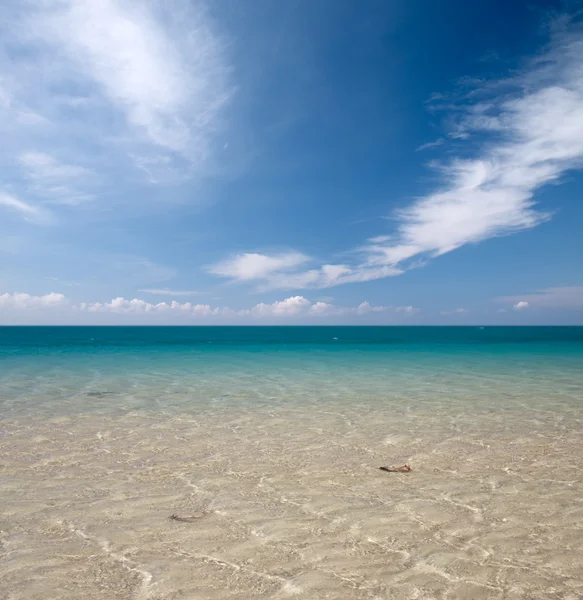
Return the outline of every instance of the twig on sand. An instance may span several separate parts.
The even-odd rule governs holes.
[[[204,512],[199,514],[189,515],[180,516],[176,514],[174,514],[170,515],[169,519],[174,521],[185,522],[192,522],[205,516]]]
[[[382,466],[378,468],[381,470],[387,472],[395,473],[396,472],[411,472],[412,470],[410,466],[406,464],[405,465],[394,467]]]

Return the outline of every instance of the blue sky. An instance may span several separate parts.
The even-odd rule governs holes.
[[[379,1],[218,1],[207,4],[189,0],[131,2],[127,0],[7,0],[0,9],[0,323],[189,323],[583,324],[583,45],[582,2],[472,2],[457,0]]]

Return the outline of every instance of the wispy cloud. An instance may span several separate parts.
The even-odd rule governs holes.
[[[58,278],[56,277],[48,276],[44,279],[53,281],[67,287],[76,287],[82,285],[81,283],[74,281],[65,281]]]
[[[298,252],[289,252],[273,255],[269,255],[256,253],[244,253],[224,260],[215,265],[211,266],[208,270],[213,274],[220,276],[243,281],[250,281],[268,279],[274,274],[293,270],[308,261],[308,257]]]
[[[447,141],[443,138],[439,138],[436,140],[431,142],[425,143],[416,148],[416,151],[421,151],[441,146]]]
[[[136,133],[155,145],[182,155],[195,165],[208,155],[219,112],[229,98],[228,71],[223,60],[223,49],[201,5],[179,1],[162,3],[149,2],[135,3],[112,0],[97,1],[70,1],[42,3],[44,8],[30,19],[41,40],[66,56],[71,66],[87,76],[104,100],[125,117],[127,123]]]
[[[365,273],[359,268],[354,268],[344,264],[326,264],[316,268],[298,272],[297,268],[313,260],[301,253],[292,251],[288,253],[273,255],[254,253],[245,253],[225,260],[208,268],[210,273],[236,281],[245,282],[259,282],[258,291],[265,291],[277,289],[325,288],[344,283],[363,281],[399,274],[401,270],[391,267],[382,266],[377,269],[368,269]]]
[[[512,296],[500,297],[496,299],[497,302],[511,305],[516,310],[523,310],[527,308],[546,309],[573,310],[583,310],[583,286],[564,286],[562,287],[553,287],[540,290],[534,293],[517,296]]]
[[[14,211],[26,219],[35,222],[47,222],[49,216],[47,212],[38,207],[34,206],[16,198],[12,195],[0,192],[0,208],[5,208],[9,210]]]
[[[449,162],[434,166],[442,182],[435,191],[418,199],[393,215],[397,228],[391,235],[372,238],[353,251],[355,260],[349,264],[330,264],[306,271],[269,271],[264,277],[266,287],[285,289],[319,288],[398,275],[466,245],[536,227],[550,218],[549,212],[538,208],[534,195],[540,188],[550,183],[557,183],[567,171],[581,168],[583,161],[583,41],[580,31],[567,31],[555,38],[549,51],[533,60],[520,75],[501,81],[481,82],[456,105],[456,115],[460,115],[452,132],[459,139],[472,138],[472,148],[478,148],[469,155],[459,154]],[[237,272],[215,272],[220,275],[242,280]]]
[[[21,168],[21,179],[12,176],[14,189],[24,191],[34,200],[76,204],[92,199],[96,191],[119,186],[121,179],[135,179],[142,173],[144,182],[203,177],[214,171],[213,161],[224,145],[225,109],[233,93],[225,43],[201,2],[182,0],[130,2],[126,0],[44,0],[40,2],[10,0],[3,5],[0,25],[0,128],[3,142],[0,151],[0,163],[16,172]],[[131,174],[132,163],[137,169]]]
[[[37,152],[26,152],[20,155],[19,159],[26,172],[26,177],[29,182],[28,192],[55,203],[74,205],[94,199],[94,195],[88,191],[89,186],[95,182],[95,174],[90,170],[78,165],[62,163],[49,154]]]

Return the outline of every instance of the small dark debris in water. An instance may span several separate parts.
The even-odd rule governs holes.
[[[411,472],[412,470],[410,466],[406,464],[405,465],[394,467],[382,466],[378,468],[381,470],[387,472],[395,473],[396,472]]]
[[[107,391],[89,391],[91,392],[87,392],[87,396],[92,397],[102,397],[104,396],[113,394],[113,392]]]
[[[206,514],[202,513],[201,514],[189,515],[180,516],[175,514],[170,515],[169,519],[174,521],[185,522],[192,522],[205,516],[205,515]]]

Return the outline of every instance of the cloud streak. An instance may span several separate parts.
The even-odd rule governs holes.
[[[288,252],[270,256],[268,255],[256,253],[243,253],[220,262],[208,268],[208,271],[215,275],[245,281],[252,281],[266,279],[270,278],[274,274],[289,271],[295,269],[310,259],[306,256],[297,252]]]
[[[377,279],[402,273],[401,269],[385,266],[369,269],[365,272],[358,268],[354,268],[344,264],[325,264],[320,267],[298,272],[297,268],[308,262],[313,262],[311,258],[298,252],[293,251],[281,254],[271,255],[256,253],[246,253],[230,258],[208,267],[208,271],[214,275],[241,282],[252,282],[259,283],[257,291],[267,291],[275,289],[290,289],[325,288],[345,283]]]
[[[27,220],[35,222],[47,222],[48,215],[40,208],[32,205],[20,200],[9,194],[0,192],[0,208],[4,208],[17,213]]]
[[[467,245],[533,228],[549,219],[550,213],[537,207],[535,194],[543,186],[558,182],[569,170],[582,168],[583,160],[583,42],[579,32],[562,32],[547,53],[533,60],[523,73],[511,79],[488,83],[475,90],[456,107],[461,116],[452,133],[458,139],[469,139],[476,150],[469,156],[459,155],[448,163],[433,165],[442,181],[438,188],[395,213],[396,228],[393,233],[370,239],[352,252],[356,259],[349,264],[328,264],[306,271],[270,271],[263,276],[266,288],[289,289],[320,288],[399,275],[426,262]],[[244,280],[235,272],[215,272],[236,280]]]

